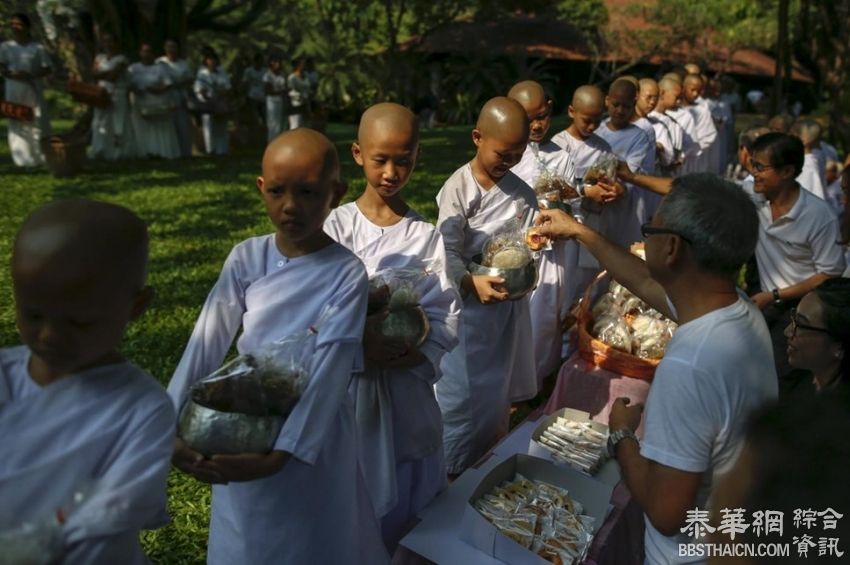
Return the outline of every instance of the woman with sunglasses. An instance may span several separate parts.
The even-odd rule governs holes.
[[[814,385],[817,391],[834,389],[850,384],[850,278],[835,278],[827,280],[803,297],[796,309],[792,311],[790,321],[784,332],[788,340],[787,354],[789,364],[794,368],[812,371]]]

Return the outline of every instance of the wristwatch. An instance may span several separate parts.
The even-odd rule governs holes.
[[[618,443],[624,439],[629,438],[639,443],[638,439],[632,431],[626,428],[613,431],[608,437],[607,446],[608,455],[612,458],[616,458],[616,447]]]
[[[776,287],[772,291],[772,295],[774,303],[779,305],[782,301],[782,300],[780,296],[779,291]]]

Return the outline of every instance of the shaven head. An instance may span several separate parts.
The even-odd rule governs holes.
[[[626,79],[618,79],[611,84],[605,99],[606,106],[610,117],[610,126],[615,130],[621,129],[627,127],[634,112],[637,95],[637,89],[634,83]]]
[[[703,80],[699,75],[695,75],[688,75],[682,80],[683,95],[689,104],[694,104],[697,98],[701,95],[704,84]]]
[[[491,99],[481,108],[475,128],[480,132],[482,139],[491,137],[499,139],[505,142],[514,142],[518,140],[527,141],[529,129],[528,119],[524,109],[517,101],[507,97],[496,97]]]
[[[632,75],[623,75],[616,80],[619,81],[625,81],[629,82],[634,85],[637,90],[639,87],[639,82],[638,78]]]
[[[335,147],[328,138],[316,131],[308,128],[297,128],[283,133],[273,140],[265,149],[262,160],[262,175],[267,181],[282,167],[301,166],[320,171],[321,178],[339,182],[339,158]]]
[[[689,75],[698,75],[702,74],[700,66],[694,63],[688,63],[683,66]]]
[[[526,112],[530,128],[529,141],[538,143],[542,141],[548,131],[551,121],[552,102],[547,95],[542,85],[534,81],[527,80],[515,84],[508,93],[508,97],[519,102]]]
[[[798,119],[790,128],[789,133],[800,138],[806,148],[809,149],[817,147],[820,142],[822,133],[822,129],[819,123],[812,119]]]
[[[636,106],[636,110],[639,115],[645,116],[654,110],[659,98],[659,87],[656,81],[650,78],[642,78],[639,82],[638,100]]]
[[[362,145],[379,131],[392,131],[406,136],[414,145],[418,144],[419,134],[418,121],[414,113],[409,109],[397,103],[386,102],[376,104],[368,108],[361,117],[357,135],[358,142]]]
[[[48,277],[55,277],[57,273],[79,280],[99,279],[108,280],[131,295],[143,288],[147,272],[148,242],[147,228],[142,220],[128,209],[114,204],[83,199],[72,199],[52,202],[36,210],[25,220],[14,242],[12,261],[12,270],[15,275],[37,275],[42,273]]]
[[[605,95],[598,87],[591,85],[585,85],[576,89],[573,95],[572,102],[568,109],[569,114],[573,121],[568,130],[575,137],[586,140],[599,126],[605,105]]]
[[[681,84],[682,82],[682,76],[679,74],[675,72],[669,72],[671,73],[667,73],[662,77],[662,81],[666,80],[670,80],[676,82],[677,84]]]

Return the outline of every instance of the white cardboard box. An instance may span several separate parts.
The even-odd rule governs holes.
[[[552,453],[540,443],[539,439],[545,430],[556,421],[559,417],[578,422],[591,422],[592,428],[601,433],[608,434],[608,427],[601,423],[592,421],[589,412],[566,408],[557,411],[544,418],[533,431],[528,446],[528,454],[552,462],[557,465],[572,469],[583,474],[587,474],[568,464],[557,461],[552,457]],[[621,474],[619,466],[615,460],[608,458],[592,476],[598,480],[613,488],[621,481]]]
[[[497,528],[472,506],[474,502],[503,482],[513,479],[517,473],[530,479],[549,483],[566,489],[572,498],[581,503],[584,508],[584,514],[595,518],[594,533],[602,524],[608,511],[613,487],[568,467],[559,467],[548,461],[522,454],[517,454],[499,463],[482,478],[466,502],[460,526],[460,538],[490,557],[500,561],[514,565],[547,565],[549,562],[500,533]]]

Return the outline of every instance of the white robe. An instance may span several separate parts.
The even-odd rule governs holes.
[[[704,101],[697,101],[697,103],[686,107],[694,119],[695,127],[695,140],[699,147],[699,151],[692,169],[688,172],[713,172],[716,165],[712,160],[714,156],[712,148],[717,138],[717,130],[710,110]]]
[[[668,173],[677,173],[678,171],[673,169],[673,164],[680,158],[682,153],[683,133],[682,128],[667,115],[654,111],[648,114],[647,118],[652,126],[656,136],[656,142],[662,146],[664,150],[656,153],[656,170],[663,169]]]
[[[165,65],[169,70],[174,86],[169,92],[175,103],[175,108],[173,116],[181,157],[188,157],[192,155],[193,131],[191,120],[187,106],[188,87],[193,83],[194,74],[188,62],[184,59],[172,60],[165,56],[161,56],[155,61],[159,64]]]
[[[561,360],[562,340],[561,326],[574,297],[574,270],[578,252],[577,243],[573,240],[559,240],[552,243],[552,249],[540,251],[537,286],[529,295],[529,303],[538,392],[542,386],[543,379],[558,369]],[[518,176],[532,188],[539,175],[547,170],[561,176],[572,183],[577,175],[570,155],[554,142],[549,141],[538,145],[533,142],[529,143],[520,162],[510,170]]]
[[[463,302],[459,346],[443,357],[441,368],[444,376],[435,385],[444,423],[444,441],[448,473],[460,473],[484,455],[508,430],[510,401],[529,398],[536,393],[535,365],[531,340],[531,327],[527,296],[517,300],[485,305],[468,295]],[[490,236],[512,219],[520,219],[524,225],[530,225],[538,206],[533,190],[510,171],[492,188],[484,191],[474,177],[469,163],[456,170],[437,194],[439,209],[438,228],[442,234],[446,250],[448,273],[457,288],[467,272],[467,264],[476,256]]]
[[[682,152],[683,162],[679,176],[690,173],[697,172],[700,147],[697,138],[698,134],[694,118],[690,111],[684,108],[678,108],[674,109],[669,109],[664,113],[681,127],[683,131]]]
[[[7,119],[9,149],[15,166],[32,167],[43,164],[45,160],[41,147],[41,138],[51,136],[49,118],[45,110],[43,94],[44,84],[42,78],[27,80],[20,80],[5,78],[5,100],[33,108],[34,120],[29,122],[12,119]],[[13,39],[0,44],[0,62],[11,71],[23,71],[34,73],[51,68],[49,56],[41,44],[31,41],[24,45],[18,43]]]
[[[796,179],[801,186],[813,194],[824,200],[826,199],[825,191],[822,179],[819,173],[817,158],[814,153],[805,153],[803,167],[801,172]]]
[[[31,356],[28,348],[21,346],[0,350],[0,428],[3,438],[0,449],[0,519],[8,521],[0,529],[19,523],[51,519],[61,507],[67,512],[75,493],[90,489],[90,498],[75,510],[70,512],[62,531],[66,552],[62,563],[120,563],[129,565],[147,563],[138,541],[138,530],[158,527],[167,523],[166,486],[174,440],[175,420],[174,410],[164,390],[149,374],[126,361],[83,371],[42,387],[31,380],[27,367]]]
[[[613,154],[611,146],[597,134],[592,134],[585,140],[577,139],[565,130],[553,136],[552,141],[559,145],[571,156],[575,169],[576,177],[583,178],[589,168],[595,164],[600,158]],[[567,271],[575,272],[573,288],[569,290],[566,300],[569,305],[580,297],[588,285],[600,271],[600,266],[597,260],[584,247],[577,245],[578,251],[573,268],[567,267]],[[584,212],[585,224],[597,231],[604,234],[607,227],[603,222],[604,206],[603,211],[599,213],[588,210]]]
[[[241,326],[242,332],[236,344],[242,354],[281,337],[303,331],[317,321],[325,305],[340,308],[320,329],[307,388],[282,427],[274,448],[292,454],[281,472],[258,480],[213,486],[208,564],[344,563],[386,563],[388,559],[357,460],[352,403],[347,390],[353,371],[362,369],[361,341],[367,303],[368,283],[364,267],[352,253],[337,243],[305,256],[288,258],[279,253],[272,234],[249,239],[234,247],[208,297],[168,389],[176,407],[182,406],[192,383],[220,366]]]
[[[629,183],[624,183],[626,191],[619,199],[603,207],[603,215],[604,234],[613,242],[627,249],[633,242],[642,241],[640,227],[654,211],[659,201],[652,193]],[[655,154],[655,146],[644,130],[632,123],[619,130],[610,129],[610,121],[605,120],[596,133],[611,146],[613,152],[619,159],[624,160],[632,171],[644,174],[654,174]]]
[[[98,84],[110,95],[111,105],[105,108],[93,107],[92,132],[92,140],[90,150],[90,156],[94,159],[101,159],[112,160],[131,157],[135,154],[129,108],[127,70],[114,80],[99,79]],[[122,65],[128,65],[128,59],[122,55],[115,55],[111,57],[105,54],[98,54],[94,61],[94,68],[98,71],[112,71]]]
[[[195,94],[201,102],[209,102],[222,98],[231,87],[230,75],[218,66],[215,72],[210,72],[206,66],[198,68],[193,89]],[[229,135],[227,117],[220,114],[212,114],[204,113],[202,117],[202,126],[206,153],[220,155],[227,154],[229,147]]]
[[[138,62],[130,65],[127,72],[132,93],[132,118],[135,151],[137,156],[142,157],[154,156],[172,159],[180,156],[180,149],[173,117],[173,113],[177,103],[169,91],[158,93],[144,91],[150,87],[173,85],[173,79],[168,67],[155,63],[148,65]],[[157,113],[145,115],[146,111]]]
[[[282,74],[275,74],[268,69],[263,76],[263,84],[271,87],[273,91],[279,93],[273,95],[265,94],[265,103],[267,134],[267,141],[269,142],[276,138],[284,129],[285,108],[284,97],[287,96],[287,87],[286,76]]]
[[[383,227],[372,224],[353,202],[332,211],[325,223],[325,232],[352,251],[363,261],[369,275],[386,268],[436,269],[415,287],[421,294],[420,303],[430,322],[430,333],[419,349],[428,361],[416,367],[405,369],[386,369],[367,367],[353,379],[350,389],[355,405],[361,464],[377,515],[381,519],[385,542],[391,549],[396,546],[409,522],[446,486],[446,473],[442,445],[442,419],[433,388],[441,376],[439,367],[442,357],[456,346],[460,313],[460,298],[445,273],[445,249],[439,231],[411,209],[395,226]],[[400,479],[407,476],[423,478],[411,484],[401,484]]]

